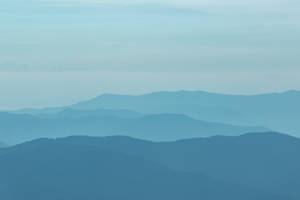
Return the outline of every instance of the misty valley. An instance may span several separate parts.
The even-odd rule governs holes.
[[[0,200],[300,200],[300,0],[0,0]]]
[[[299,116],[298,109],[291,109],[287,112],[288,107],[298,108],[297,104],[300,100],[300,92],[291,92],[250,96],[223,95],[214,93],[181,91],[179,92],[160,92],[137,96],[110,95],[106,94],[90,100],[64,107],[4,111],[0,113],[0,190],[1,198],[7,200],[42,200],[88,199],[92,200],[107,199],[115,200],[120,199],[163,199],[195,199],[217,200],[221,199],[240,200],[280,200],[299,199],[300,173],[300,140],[297,134],[298,124],[294,124],[291,136],[284,120]],[[216,108],[227,111],[226,118],[224,113],[216,112]],[[284,101],[287,105],[285,110],[280,106]],[[211,121],[204,121],[206,114]],[[263,114],[269,120],[261,120]],[[275,124],[279,120],[283,120],[281,124]],[[280,134],[278,130],[285,131]],[[272,108],[272,113],[268,112]]]

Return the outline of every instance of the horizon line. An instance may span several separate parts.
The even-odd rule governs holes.
[[[142,96],[153,95],[161,93],[184,93],[182,92],[191,93],[204,93],[212,95],[236,96],[240,96],[249,97],[253,96],[274,95],[278,95],[290,93],[300,93],[300,90],[295,89],[285,90],[281,92],[268,92],[252,94],[240,94],[212,92],[204,90],[191,90],[185,89],[183,90],[173,90],[175,91],[169,90],[165,90],[149,92],[138,94],[131,94],[111,93],[103,93],[99,95],[83,100],[78,100],[77,102],[68,104],[60,105],[39,106],[22,107],[18,107],[9,109],[1,109],[0,111],[5,112],[18,111],[30,109],[39,110],[53,108],[69,107],[73,105],[75,105],[79,103],[88,101],[96,99],[106,95],[117,96],[126,96],[137,97]]]

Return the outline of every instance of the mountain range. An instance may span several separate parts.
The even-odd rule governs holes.
[[[300,198],[300,179],[299,175],[300,163],[299,155],[300,149],[300,140],[290,136],[277,133],[255,133],[239,136],[220,136],[183,140],[172,142],[152,142],[121,136],[106,137],[102,138],[81,136],[56,139],[40,139],[7,148],[0,149],[0,193],[2,198],[8,200],[40,200],[88,199],[92,200],[101,199],[114,200],[121,199],[144,200],[156,199],[160,200],[171,199],[179,200],[186,199],[195,199],[217,200],[221,199],[240,200],[295,200]]]
[[[279,133],[267,132],[265,133],[251,133],[240,136],[215,136],[207,138],[202,138],[190,139],[173,142],[162,142],[158,143],[136,140],[126,137],[110,137],[99,139],[100,138],[73,137],[62,139],[64,143],[67,141],[73,144],[81,144],[85,140],[84,144],[96,146],[113,151],[142,157],[159,163],[172,169],[190,172],[200,172],[223,181],[244,185],[263,190],[267,190],[272,192],[281,191],[283,194],[290,195],[300,198],[300,194],[298,189],[300,185],[300,160],[298,155],[300,151],[300,139]]]
[[[297,136],[300,132],[299,120],[300,118],[300,91],[289,91],[282,93],[275,93],[256,95],[231,95],[212,93],[200,91],[179,91],[177,92],[158,92],[142,95],[132,96],[134,95],[124,95],[104,94],[95,98],[65,107],[49,108],[39,110],[33,109],[18,110],[17,113],[38,114],[51,114],[60,112],[68,108],[86,110],[104,109],[129,110],[140,113],[151,114],[173,113],[186,115],[199,120],[222,123],[227,123],[236,125],[251,126],[263,126],[281,132],[285,132]]]
[[[116,135],[123,135],[143,139],[158,141],[169,141],[197,137],[205,137],[215,135],[240,135],[249,132],[259,132],[268,131],[269,129],[262,127],[238,126],[219,123],[215,123],[198,120],[192,118],[181,114],[159,114],[147,115],[125,110],[81,110],[67,109],[55,114],[38,114],[34,115],[24,114],[16,114],[0,112],[0,119],[1,123],[0,130],[0,134],[1,140],[9,144],[14,144],[43,137],[55,138],[56,137],[63,137],[73,135],[105,136]]]

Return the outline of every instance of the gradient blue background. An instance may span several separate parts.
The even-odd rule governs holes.
[[[72,0],[2,0],[0,8],[0,109],[12,109],[24,107],[38,107],[70,104],[107,92],[137,94],[161,90],[203,90],[215,92],[239,94],[250,94],[268,92],[279,92],[291,89],[300,90],[300,13],[300,2],[296,0],[246,0],[241,2],[237,0],[221,1],[198,1],[188,0],[183,2],[167,0],[130,1]]]

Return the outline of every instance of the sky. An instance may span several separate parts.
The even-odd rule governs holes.
[[[139,94],[162,90],[201,90],[224,93],[239,94],[252,94],[270,92],[279,92],[292,89],[300,90],[300,9],[300,0],[211,0],[106,0],[0,0],[0,109],[12,109],[26,107],[36,107],[66,105],[106,93]]]

